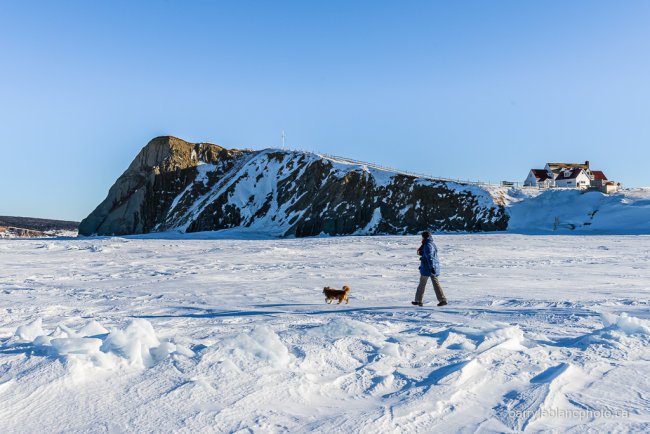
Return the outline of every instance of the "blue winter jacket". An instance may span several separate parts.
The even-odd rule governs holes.
[[[437,252],[437,248],[433,240],[432,236],[429,236],[426,241],[422,246],[422,253],[420,257],[420,261],[421,263],[419,269],[422,276],[439,276],[440,272],[440,265]]]

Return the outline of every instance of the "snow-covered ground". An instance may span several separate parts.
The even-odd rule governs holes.
[[[410,306],[418,279],[417,237],[348,237],[282,240],[228,239],[212,234],[192,234],[183,239],[159,237],[34,240],[0,240],[0,432],[30,432],[449,432],[558,431],[650,432],[650,236],[531,236],[511,234],[436,235],[443,267],[441,280],[451,304],[438,309],[429,283],[423,309]],[[352,287],[349,305],[327,305],[321,292],[324,285]]]

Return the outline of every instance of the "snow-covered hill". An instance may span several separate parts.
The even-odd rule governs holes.
[[[203,240],[165,234],[166,239],[102,238],[71,240],[0,240],[0,430],[3,434],[78,432],[250,432],[333,433],[578,432],[650,432],[650,288],[650,239],[646,236],[527,236],[515,234],[436,235],[442,263],[441,281],[451,304],[436,308],[430,282],[422,309],[410,305],[418,279],[417,237],[383,236],[253,240]],[[352,288],[348,305],[326,305],[321,288],[346,284]]]
[[[650,189],[628,189],[609,195],[593,191],[584,192],[570,189],[552,189],[548,190],[526,189],[511,189],[505,193],[508,217],[508,231],[523,233],[560,233],[603,234],[650,234]]]
[[[184,233],[230,229],[276,237],[328,235],[410,234],[427,229],[443,232],[509,231],[531,233],[543,232],[650,233],[650,189],[627,190],[613,195],[562,189],[544,190],[468,184],[407,173],[343,158],[305,152],[270,149],[261,151],[229,150],[211,144],[191,143],[172,137],[159,137],[148,143],[111,188],[107,197],[79,226],[80,235],[117,235],[172,231]]]
[[[445,231],[485,231],[506,229],[507,219],[503,206],[495,202],[490,192],[475,186],[421,177],[382,169],[361,163],[305,152],[270,149],[261,151],[227,150],[216,145],[189,143],[173,137],[160,137],[151,141],[110,189],[108,196],[80,225],[80,234],[131,234],[166,231],[192,232],[243,227],[275,236],[294,236],[358,234],[403,234],[429,229]]]

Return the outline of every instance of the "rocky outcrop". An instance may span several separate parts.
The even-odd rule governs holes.
[[[304,152],[277,150],[228,150],[216,145],[201,143],[189,143],[175,137],[159,137],[148,143],[111,188],[107,197],[79,226],[79,234],[122,235],[174,230],[185,232],[206,231],[242,227],[276,236],[297,236],[359,234],[406,234],[428,229],[439,231],[490,231],[506,229],[508,217],[503,206],[497,203],[488,191],[479,187],[397,173],[358,163]]]
[[[241,152],[230,151],[216,145],[200,143],[193,144],[174,137],[159,137],[150,141],[140,152],[131,164],[110,189],[107,197],[79,226],[79,233],[83,235],[94,234],[127,234],[146,233],[152,231],[159,222],[164,220],[175,197],[196,179],[197,167],[201,164],[209,164],[226,168]]]

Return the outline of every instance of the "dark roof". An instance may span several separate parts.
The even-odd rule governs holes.
[[[592,171],[593,179],[596,180],[607,180],[607,178],[603,172],[601,171]]]
[[[546,170],[542,169],[531,169],[532,172],[535,177],[538,181],[543,181],[547,179],[551,179]]]
[[[561,171],[557,177],[555,181],[559,180],[574,179],[584,170],[580,168],[575,168],[568,171]]]
[[[584,164],[580,163],[547,163],[551,171],[555,172],[561,169],[581,168],[587,170],[589,169],[589,163],[588,165],[586,161]]]

